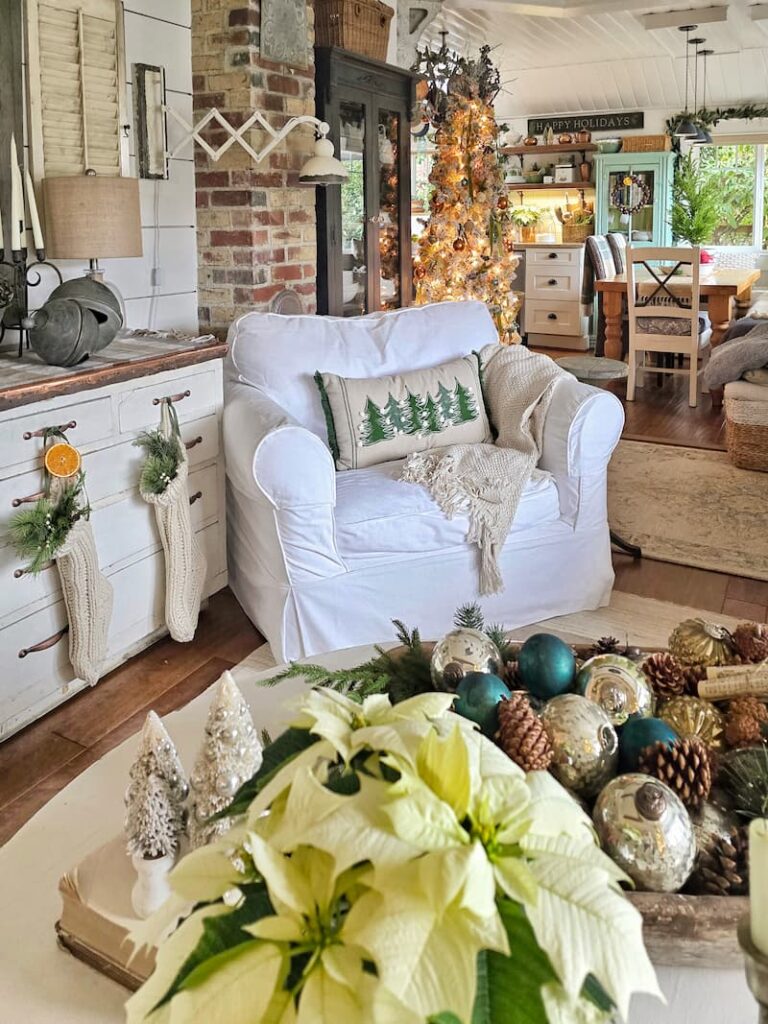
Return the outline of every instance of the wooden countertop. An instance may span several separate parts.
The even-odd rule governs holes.
[[[77,366],[69,368],[46,365],[30,350],[19,359],[15,348],[0,353],[0,411],[6,410],[69,394],[76,394],[120,382],[152,375],[225,357],[227,345],[214,339],[201,339],[143,336],[125,336],[117,339],[108,347]]]

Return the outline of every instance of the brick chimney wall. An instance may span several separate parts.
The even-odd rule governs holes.
[[[298,185],[298,171],[311,153],[315,134],[310,126],[297,128],[259,165],[236,143],[215,163],[198,144],[195,148],[200,328],[223,336],[234,318],[251,309],[267,309],[273,297],[287,287],[299,293],[306,313],[316,310],[316,254],[315,189]],[[230,123],[240,127],[253,110],[259,110],[277,129],[293,116],[315,113],[314,65],[298,70],[265,61],[260,56],[260,0],[192,0],[192,57],[195,120],[215,106]],[[205,140],[216,147],[227,139],[225,132],[214,125],[204,131]],[[252,130],[246,136],[257,152],[269,139],[264,131]],[[313,62],[313,8],[308,2],[308,61]]]

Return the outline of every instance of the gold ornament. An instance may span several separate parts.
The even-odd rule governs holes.
[[[424,278],[426,274],[426,268],[421,264],[416,264],[413,269],[415,278],[419,280]]]
[[[699,618],[684,620],[673,631],[669,639],[669,651],[684,665],[697,665],[714,666],[732,664],[735,659],[729,633],[725,627]]]
[[[508,200],[506,196],[501,196],[498,200],[497,205],[499,209],[504,210],[508,209]]]
[[[458,252],[466,250],[466,243],[463,237],[457,237],[453,243],[453,249]]]
[[[682,737],[697,736],[712,750],[721,750],[724,745],[724,717],[712,703],[696,697],[686,696],[678,696],[664,703],[658,713],[659,717],[669,725]]]

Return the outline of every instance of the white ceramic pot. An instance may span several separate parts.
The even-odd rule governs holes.
[[[168,877],[170,871],[174,863],[174,856],[170,854],[156,859],[148,859],[139,854],[133,854],[131,859],[137,874],[137,880],[132,889],[131,900],[133,908],[137,916],[142,919],[149,917],[162,905],[171,893]]]

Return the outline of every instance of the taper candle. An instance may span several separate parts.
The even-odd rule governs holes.
[[[760,818],[752,821],[749,828],[749,864],[750,886],[750,929],[753,943],[764,956],[768,957],[768,820]]]
[[[15,137],[12,133],[11,140],[11,250],[17,252],[23,248],[24,222],[24,206],[22,180],[19,168]]]
[[[34,188],[29,171],[25,170],[25,175],[27,199],[34,241],[34,247],[37,252],[44,252],[44,242]]]

